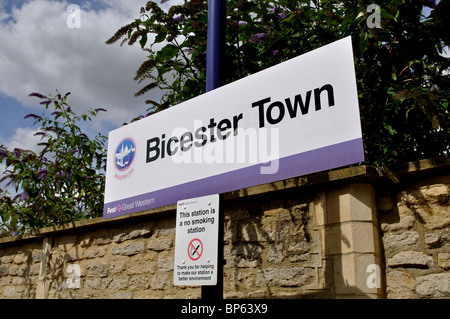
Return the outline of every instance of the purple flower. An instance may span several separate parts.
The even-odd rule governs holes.
[[[274,7],[273,10],[274,15],[275,14],[279,13],[280,9],[279,7]]]
[[[272,52],[273,56],[275,56],[277,55],[281,52],[279,50],[275,50]]]
[[[45,180],[47,174],[46,173],[42,173],[40,177],[41,177],[41,180]]]
[[[36,172],[37,175],[45,173],[47,173],[47,170],[45,169],[41,169]]]
[[[72,110],[70,106],[68,106],[66,110],[68,113],[72,112]]]
[[[40,131],[38,132],[37,132],[33,135],[35,136],[39,136],[40,135],[41,136],[47,134],[44,132]]]
[[[174,16],[173,19],[174,22],[179,22],[181,19],[181,15],[177,15],[179,16]]]
[[[238,24],[239,27],[241,27],[247,24],[247,22],[243,21],[239,21]]]
[[[281,20],[284,20],[286,18],[286,14],[282,13],[279,13],[278,16]]]
[[[21,149],[17,148],[14,149],[14,153],[17,159],[18,158],[20,157],[20,153]]]
[[[15,230],[12,234],[13,236],[17,236],[18,234],[17,230],[16,232]]]
[[[266,37],[268,35],[265,33],[257,33],[256,36],[258,39],[262,39]]]
[[[37,119],[41,119],[41,116],[40,116],[36,114],[30,113],[31,114],[27,114],[24,118],[25,119],[31,117]]]
[[[61,177],[59,176],[63,177],[67,177],[67,174],[63,171],[59,171],[54,175],[57,177]]]
[[[97,112],[102,111],[107,112],[107,110],[103,108],[96,108],[95,111]]]
[[[431,92],[439,92],[440,94],[441,90],[440,89],[437,85],[433,85],[430,89]]]
[[[267,35],[266,33],[258,33],[250,37],[249,42],[254,43],[258,43],[262,41]]]
[[[34,92],[28,95],[30,96],[34,96],[42,99],[46,99],[47,97],[39,93]]]
[[[46,101],[41,101],[40,103],[41,105],[46,104],[47,105],[51,103],[53,101],[49,100],[44,100]]]
[[[60,113],[62,111],[57,110],[53,112],[49,115],[56,115]]]
[[[0,158],[4,158],[8,156],[8,155],[5,151],[1,150],[0,151]]]
[[[21,199],[25,201],[27,200],[28,196],[26,191],[24,190],[20,195]]]

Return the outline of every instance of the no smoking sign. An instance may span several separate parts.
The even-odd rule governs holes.
[[[176,231],[175,247],[174,270],[174,285],[198,286],[199,285],[216,285],[217,281],[217,259],[218,237],[219,209],[219,194],[212,195],[177,201],[177,208]]]
[[[203,252],[203,244],[200,240],[200,239],[195,238],[189,243],[188,250],[188,254],[190,259],[194,261],[198,260],[201,256]]]

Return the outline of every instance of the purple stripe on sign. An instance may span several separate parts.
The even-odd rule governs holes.
[[[278,162],[278,168],[275,161],[270,163],[260,164],[213,176],[136,196],[112,202],[105,203],[103,215],[104,219],[110,218],[168,205],[174,204],[179,200],[214,194],[222,193],[290,178],[300,176],[364,161],[363,143],[361,138],[282,158]],[[270,164],[273,168],[273,173],[267,174],[271,169]]]

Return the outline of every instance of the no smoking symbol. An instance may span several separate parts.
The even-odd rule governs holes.
[[[202,255],[203,251],[203,245],[201,241],[199,239],[195,238],[189,243],[188,248],[188,255],[191,260],[195,261],[199,259]]]

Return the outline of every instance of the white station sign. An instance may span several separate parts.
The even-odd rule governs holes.
[[[218,239],[219,209],[219,194],[212,195],[178,201],[177,206],[174,271],[174,285],[192,286],[201,285],[216,285],[217,281]]]
[[[109,133],[104,212],[104,219],[176,203],[181,198],[191,198],[221,193],[321,171],[364,161],[364,155],[351,38],[347,37],[177,105]]]

